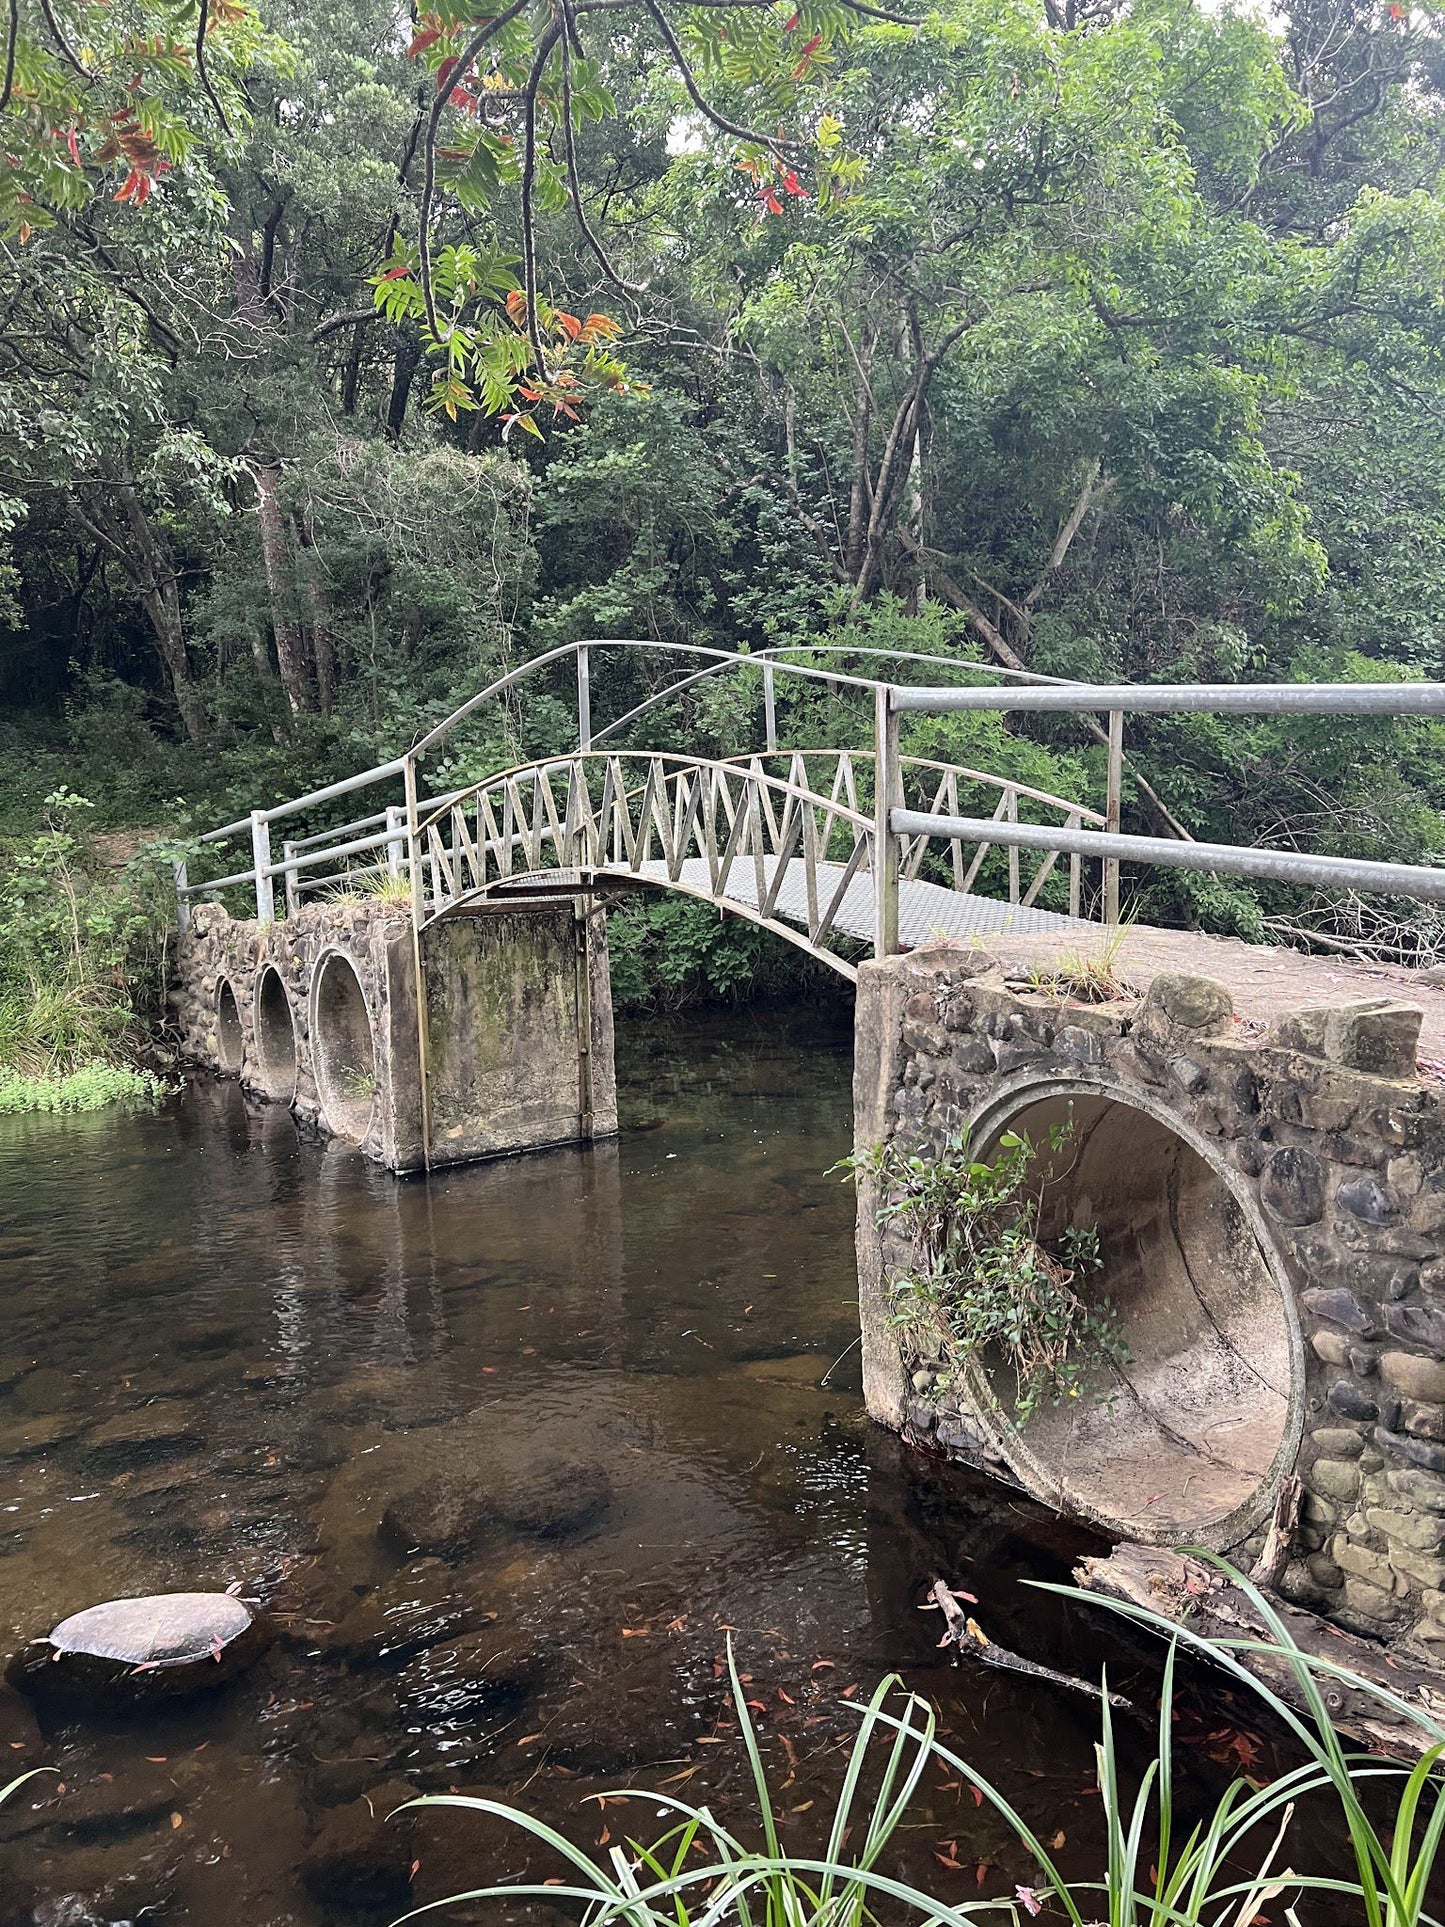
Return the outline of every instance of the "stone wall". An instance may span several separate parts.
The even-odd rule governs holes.
[[[233,919],[218,905],[198,905],[178,943],[172,1008],[186,1058],[238,1078],[247,1090],[288,1105],[303,1122],[355,1142],[365,1154],[401,1173],[425,1164],[411,926],[406,909],[379,903],[315,905],[272,925]],[[611,1006],[604,919],[596,909],[582,918],[568,899],[537,907],[491,910],[442,922],[423,933],[423,972],[427,993],[431,1160],[433,1166],[607,1135],[617,1129]]]
[[[1288,1480],[1301,1480],[1304,1504],[1282,1590],[1344,1624],[1445,1655],[1445,1093],[1415,1071],[1419,1012],[1387,1001],[1297,1013],[1266,1028],[1236,1018],[1228,991],[1207,979],[1160,973],[1143,994],[1090,1006],[1009,981],[988,953],[942,944],[860,969],[854,1103],[859,1147],[891,1137],[936,1150],[950,1130],[966,1125],[980,1151],[1005,1124],[1044,1125],[1071,1110],[1079,1129],[1046,1193],[1051,1225],[1098,1223],[1105,1262],[1095,1286],[1113,1298],[1134,1356],[1102,1406],[1093,1398],[1014,1427],[1007,1368],[978,1360],[951,1386],[937,1359],[905,1354],[888,1289],[910,1258],[903,1238],[878,1232],[875,1187],[860,1184],[858,1243],[866,1395],[872,1414],[918,1443],[1011,1476],[1038,1496],[1127,1536],[1252,1554]]]

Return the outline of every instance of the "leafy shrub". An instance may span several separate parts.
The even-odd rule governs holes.
[[[1024,1425],[1042,1403],[1079,1397],[1091,1367],[1127,1355],[1110,1302],[1088,1303],[1076,1287],[1102,1264],[1096,1229],[1070,1226],[1056,1241],[1041,1241],[1038,1229],[1044,1171],[1035,1183],[1036,1147],[1024,1133],[1004,1132],[992,1163],[972,1155],[967,1130],[952,1131],[935,1157],[905,1152],[894,1139],[845,1161],[847,1169],[874,1176],[880,1184],[879,1225],[901,1229],[911,1240],[911,1267],[890,1284],[893,1318],[913,1363],[942,1361],[935,1392],[951,1390],[970,1361],[989,1353],[1001,1354],[1015,1372],[1015,1418]],[[1072,1136],[1072,1121],[1051,1128],[1048,1149],[1057,1155]]]
[[[0,1114],[47,1112],[72,1114],[95,1111],[117,1103],[131,1109],[150,1107],[165,1093],[161,1080],[151,1072],[139,1071],[122,1064],[94,1060],[69,1073],[30,1076],[0,1071]]]

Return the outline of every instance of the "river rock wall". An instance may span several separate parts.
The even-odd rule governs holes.
[[[1084,1121],[1043,1214],[1052,1223],[1098,1224],[1105,1267],[1089,1291],[1111,1294],[1133,1356],[1108,1398],[1014,1426],[1007,1371],[996,1360],[949,1372],[899,1325],[892,1285],[911,1265],[907,1238],[878,1226],[878,1185],[859,1185],[858,1247],[866,1397],[872,1414],[916,1443],[1011,1476],[1037,1496],[1131,1538],[1216,1546],[1248,1564],[1272,1520],[1300,1502],[1281,1590],[1341,1623],[1445,1658],[1445,1091],[1416,1074],[1419,1011],[1388,1001],[1298,1012],[1265,1027],[1235,1013],[1228,990],[1208,979],[1165,973],[1121,1000],[1091,1006],[1008,979],[987,952],[943,944],[860,968],[854,1111],[859,1149],[887,1140],[935,1154],[950,1132],[968,1129],[979,1154],[1002,1127],[1075,1115]]]
[[[258,1097],[288,1105],[303,1122],[354,1142],[365,1154],[401,1173],[426,1164],[412,932],[407,910],[379,902],[313,905],[272,924],[231,918],[221,905],[198,904],[177,944],[171,1006],[184,1058],[237,1079]],[[441,922],[423,933],[431,1164],[448,1164],[611,1134],[617,1128],[612,1016],[604,919],[595,909],[581,914],[568,901],[492,911]]]

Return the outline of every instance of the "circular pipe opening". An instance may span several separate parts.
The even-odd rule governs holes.
[[[266,1095],[275,1101],[289,1102],[295,1094],[297,1063],[295,1028],[289,998],[279,972],[269,965],[262,972],[257,983],[255,1035],[260,1084]]]
[[[376,1096],[376,1061],[372,1024],[362,985],[350,960],[337,951],[325,956],[314,980],[311,1036],[318,1094],[325,1124],[337,1136],[359,1144],[370,1130]]]
[[[999,1446],[1022,1482],[1051,1501],[1137,1539],[1231,1545],[1265,1517],[1297,1445],[1301,1416],[1299,1338],[1286,1279],[1252,1203],[1230,1174],[1159,1114],[1089,1089],[1056,1087],[1045,1094],[1016,1093],[1003,1116],[995,1108],[977,1141],[993,1146],[1004,1128],[1024,1133],[1040,1151],[1035,1169],[1042,1182],[1039,1234],[1047,1242],[1072,1227],[1097,1229],[1102,1267],[1080,1286],[1089,1301],[1110,1300],[1129,1358],[1093,1367],[1080,1397],[1058,1405],[1041,1404],[1023,1429],[1012,1423],[1016,1381],[1005,1359],[982,1360],[973,1387],[999,1422]],[[1049,1129],[1073,1121],[1060,1150],[1049,1152]]]
[[[244,1032],[234,989],[229,980],[222,979],[218,987],[216,1026],[218,1063],[223,1074],[234,1075],[241,1071],[244,1051]]]

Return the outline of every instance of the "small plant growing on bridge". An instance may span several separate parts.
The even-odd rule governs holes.
[[[1096,1228],[1075,1226],[1046,1241],[1038,1233],[1043,1187],[1050,1166],[1037,1169],[1039,1150],[1025,1133],[1005,1132],[991,1161],[973,1155],[967,1130],[951,1131],[936,1156],[907,1152],[894,1140],[847,1159],[846,1168],[876,1177],[882,1193],[877,1222],[905,1233],[912,1247],[909,1270],[891,1282],[892,1317],[912,1364],[940,1364],[932,1395],[951,1391],[968,1362],[990,1352],[1005,1359],[1015,1374],[1015,1420],[1024,1425],[1043,1403],[1079,1397],[1092,1367],[1128,1356],[1110,1301],[1088,1302],[1078,1287],[1102,1265]],[[1056,1156],[1072,1137],[1072,1120],[1051,1128],[1047,1148]]]

